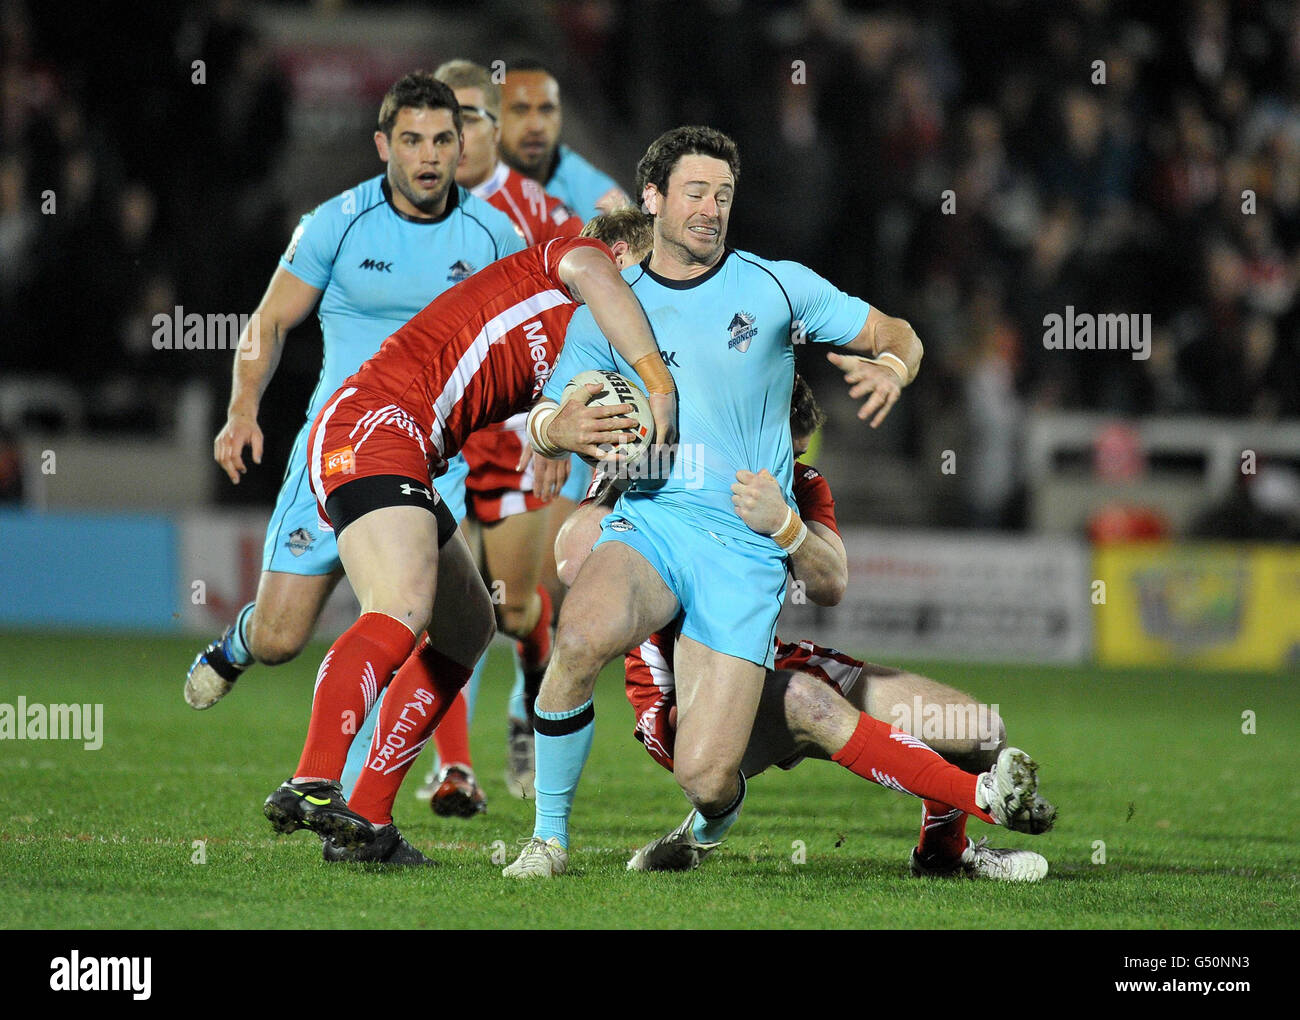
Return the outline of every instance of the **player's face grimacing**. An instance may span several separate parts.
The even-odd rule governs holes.
[[[512,167],[525,175],[537,178],[548,169],[557,147],[561,128],[561,113],[558,84],[549,75],[539,71],[516,71],[507,73],[502,92],[500,155]]]
[[[466,188],[473,188],[484,182],[492,172],[497,162],[497,149],[500,132],[497,122],[488,108],[482,89],[475,87],[454,89],[457,101],[461,104],[462,116],[463,150],[461,161],[455,175],[457,183]]]
[[[461,139],[450,110],[404,107],[399,111],[390,137],[376,131],[375,139],[380,157],[388,163],[387,179],[392,190],[394,203],[400,211],[412,216],[431,218],[442,214],[461,155]]]
[[[680,158],[669,175],[666,194],[661,194],[653,184],[647,186],[644,197],[647,210],[656,217],[656,240],[661,242],[684,264],[714,265],[723,251],[735,184],[730,168],[725,161],[705,155],[689,154]]]

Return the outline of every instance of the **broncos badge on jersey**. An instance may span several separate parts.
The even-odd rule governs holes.
[[[755,322],[755,316],[749,312],[738,311],[733,316],[729,324],[730,339],[727,347],[743,353],[748,350],[752,339],[758,332]]]
[[[447,280],[456,283],[461,282],[473,275],[477,270],[473,265],[463,259],[459,259],[449,267]]]

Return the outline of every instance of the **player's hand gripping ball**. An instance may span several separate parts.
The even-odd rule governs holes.
[[[637,421],[637,428],[623,433],[623,447],[627,455],[625,462],[613,473],[616,478],[631,480],[630,476],[635,477],[636,467],[646,456],[654,439],[654,421],[648,397],[638,385],[617,372],[606,370],[589,370],[578,373],[565,387],[560,400],[561,405],[572,399],[582,400],[586,384],[601,385],[602,391],[589,395],[586,406],[595,407],[628,404],[635,408],[629,416]],[[608,470],[611,465],[583,456],[583,461],[598,469]]]

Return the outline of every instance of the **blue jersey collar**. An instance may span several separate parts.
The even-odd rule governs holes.
[[[720,271],[732,252],[731,247],[724,247],[724,251],[718,262],[705,273],[697,277],[686,280],[679,280],[666,278],[652,271],[649,266],[650,254],[640,263],[640,268],[654,281],[664,287],[676,290],[688,290],[700,285],[709,280]]]
[[[416,224],[431,225],[443,222],[459,207],[461,200],[460,196],[461,188],[455,183],[449,191],[444,212],[438,216],[433,218],[414,217],[403,212],[396,207],[393,201],[390,187],[385,174],[381,179],[381,189],[386,202],[391,211],[403,220]]]

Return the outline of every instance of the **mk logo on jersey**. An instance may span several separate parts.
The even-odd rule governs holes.
[[[391,273],[393,264],[393,261],[384,261],[367,258],[359,265],[359,268]]]
[[[681,367],[677,359],[677,352],[673,351],[667,351],[659,350],[661,357],[666,366]]]
[[[449,268],[447,280],[456,283],[461,282],[476,272],[475,268],[465,260],[461,259],[452,264]]]
[[[348,446],[325,454],[325,475],[329,476],[339,473],[350,474],[355,472],[355,456],[352,446]]]
[[[728,344],[728,348],[737,350],[742,353],[746,352],[753,338],[758,331],[754,324],[755,316],[748,312],[740,311],[733,315],[728,327],[731,337]]]

